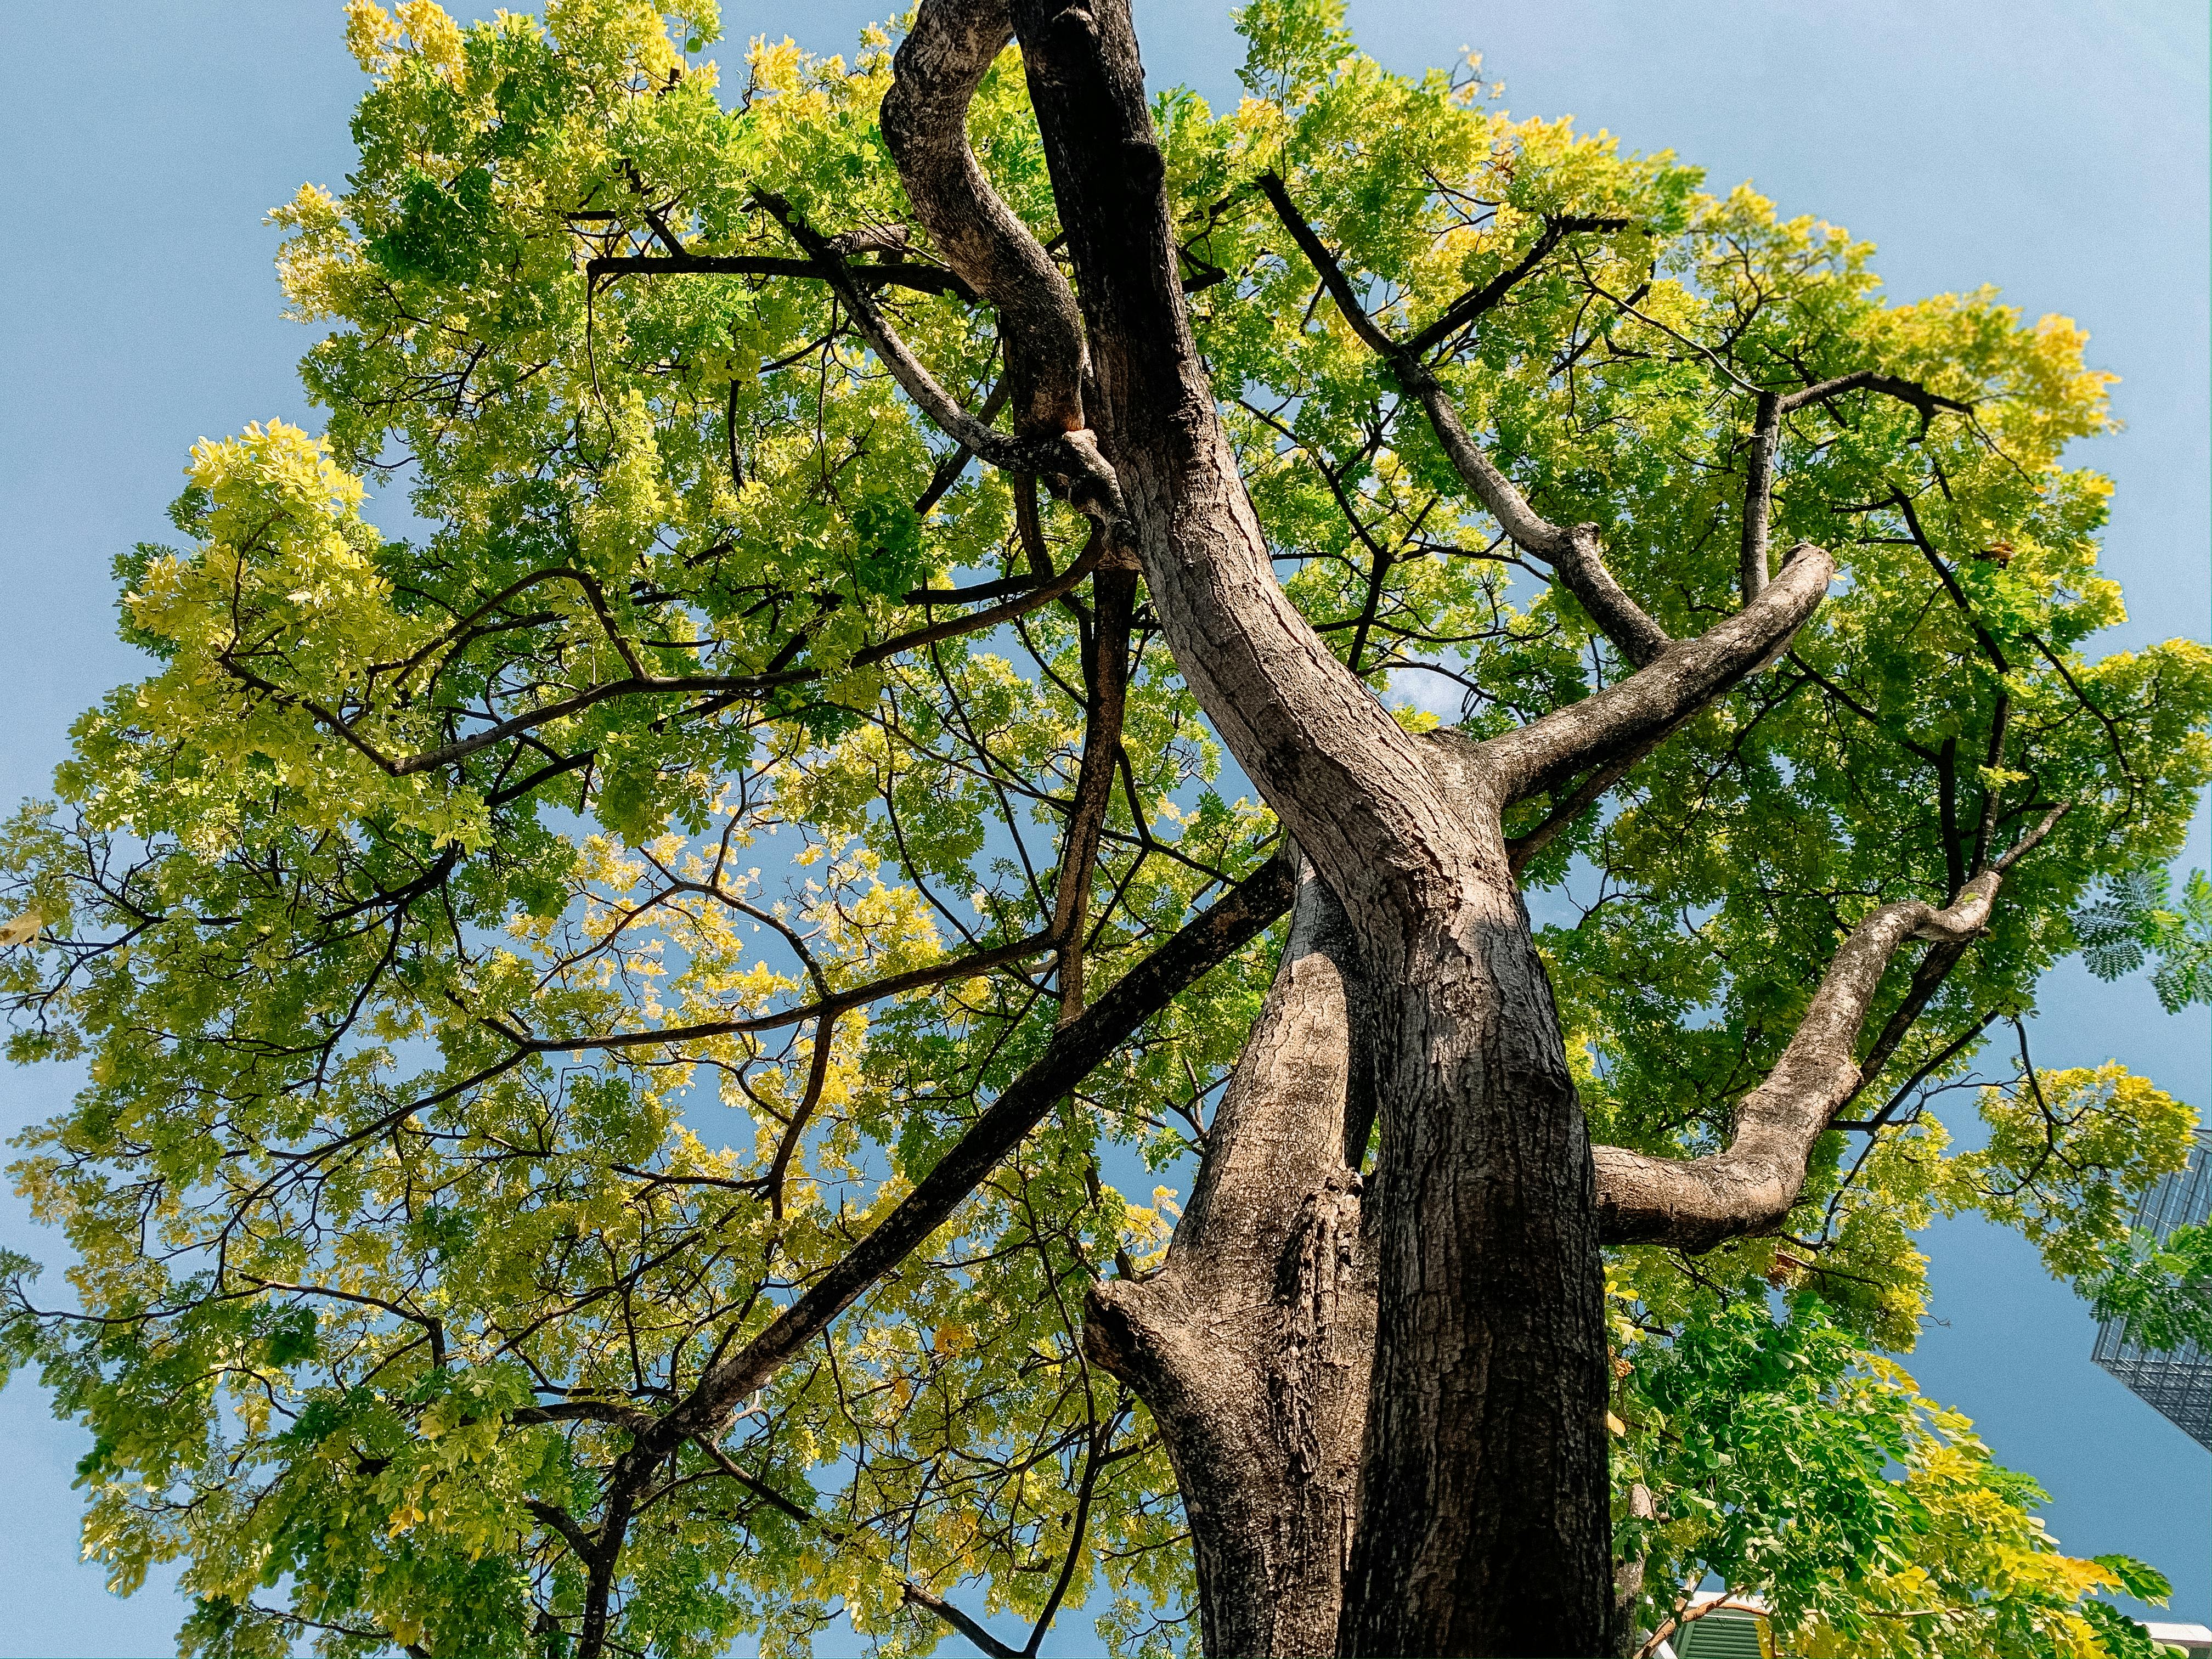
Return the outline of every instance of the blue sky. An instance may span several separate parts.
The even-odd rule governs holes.
[[[1722,188],[1748,177],[1790,212],[1814,212],[1879,244],[1877,266],[1899,299],[1992,283],[2031,315],[2062,311],[2093,331],[2092,362],[2124,377],[2114,398],[2128,429],[2078,452],[2118,482],[2106,567],[2125,584],[2133,615],[2107,647],[2209,629],[2207,17],[2190,0],[1801,0],[1494,3],[1354,0],[1351,19],[1364,45],[1395,69],[1446,64],[1473,46],[1516,114],[1572,115],[1639,149],[1674,149]],[[75,714],[139,667],[112,636],[108,560],[136,540],[160,538],[189,443],[273,415],[314,424],[291,372],[307,337],[282,319],[263,213],[307,179],[337,185],[352,161],[346,121],[361,82],[343,47],[339,0],[122,0],[97,9],[20,3],[0,9],[0,213],[16,239],[0,274],[0,571],[8,624],[0,663],[0,805],[42,790]],[[2021,1240],[1971,1222],[1930,1233],[1936,1321],[1910,1364],[1927,1391],[1973,1416],[2000,1457],[2052,1491],[2051,1529],[2075,1553],[2128,1550],[2174,1577],[2176,1617],[2212,1621],[2212,1457],[2091,1365],[2088,1316]],[[163,1580],[119,1601],[76,1557],[77,1431],[52,1422],[33,1381],[18,1379],[0,1399],[10,1482],[0,1522],[0,1655],[167,1654],[182,1610]],[[2169,1019],[2141,982],[2106,987],[2067,967],[2045,987],[2038,1059],[2063,1066],[2119,1057],[2202,1109],[2212,1102],[2205,1010]],[[1237,44],[1216,0],[1136,0],[1152,83],[1188,82],[1218,104],[1234,96]],[[728,36],[789,33],[819,51],[845,50],[878,4],[839,0],[781,8],[744,0],[724,8]],[[9,1132],[55,1109],[75,1079],[49,1071],[0,1075],[0,1123]],[[56,1247],[0,1197],[0,1243],[52,1260]],[[2188,861],[2209,864],[2201,811]]]

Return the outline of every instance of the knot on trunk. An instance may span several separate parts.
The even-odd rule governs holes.
[[[1162,1351],[1172,1323],[1159,1319],[1161,1294],[1155,1280],[1097,1280],[1085,1292],[1081,1341],[1085,1357],[1133,1389],[1149,1405],[1168,1371]]]

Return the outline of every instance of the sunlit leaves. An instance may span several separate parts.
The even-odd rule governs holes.
[[[0,829],[15,1057],[82,1056],[89,1085],[26,1144],[18,1178],[76,1252],[79,1320],[15,1315],[1,1339],[90,1430],[88,1545],[125,1585],[182,1559],[202,1651],[560,1651],[581,1609],[593,1517],[639,1413],[663,1411],[884,1215],[1050,1038],[1059,853],[1085,735],[1085,596],[915,647],[911,634],[1077,557],[1086,526],[1053,501],[1025,546],[1006,477],[949,458],[823,286],[799,275],[626,270],[636,258],[795,257],[755,192],[775,190],[826,232],[916,230],[875,127],[890,42],[871,30],[849,63],[763,37],[727,76],[701,61],[714,9],[580,0],[483,22],[356,0],[347,41],[369,77],[343,191],[307,186],[274,215],[294,313],[331,327],[301,365],[324,435],[273,422],[195,450],[173,545],[122,555],[122,629],[149,671],[82,720],[55,794]],[[1659,1494],[1654,1573],[1718,1571],[1771,1593],[1808,1642],[1844,1651],[2081,1650],[2081,1595],[2136,1571],[2066,1559],[2036,1527],[2032,1492],[1868,1348],[1911,1346],[1925,1298],[1916,1231],[1969,1206],[2023,1229],[2109,1309],[2193,1330],[2201,1240],[2149,1253],[2124,1228],[2131,1195],[2177,1158],[2187,1112],[2118,1069],[2017,1074],[1990,1086],[1987,1145],[1957,1153],[1937,1114],[2051,962],[2085,944],[2101,969],[2160,957],[2162,994],[2200,993],[2203,895],[2156,885],[2207,772],[2212,653],[2187,641],[2096,659],[2084,645],[2122,611],[2095,562],[2108,488],[2067,451],[2111,424],[2081,330],[1978,293],[1887,305],[1863,242],[1562,122],[1513,118],[1474,74],[1395,76],[1354,50],[1334,5],[1267,0],[1246,10],[1248,98],[1219,117],[1186,91],[1158,103],[1198,335],[1286,592],[1411,729],[1455,716],[1482,734],[1589,695],[1624,669],[1577,606],[1510,551],[1250,184],[1274,169],[1397,338],[1454,317],[1431,354],[1468,426],[1547,515],[1599,525],[1614,569],[1671,632],[1698,633],[1734,609],[1752,394],[1869,368],[1917,381],[1972,414],[1856,392],[1793,414],[1780,441],[1774,534],[1833,549],[1844,577],[1790,653],[1693,720],[1527,869],[1583,1099],[1601,1139],[1682,1155],[1720,1145],[1848,928],[1885,899],[1940,898],[2061,803],[2069,811],[1862,1094],[1864,1130],[1826,1137],[1787,1237],[1620,1260],[1622,1465]],[[1180,997],[1094,1074],[922,1250],[762,1390],[714,1449],[687,1443],[652,1471],[619,1564],[617,1640],[662,1653],[799,1650],[839,1610],[890,1653],[939,1641],[908,1583],[1009,1619],[1040,1616],[1062,1565],[1121,1652],[1169,1651],[1193,1581],[1171,1473],[1141,1413],[1080,1352],[1084,1286],[1152,1257],[1270,966],[1261,943]],[[1085,937],[1091,986],[1108,984],[1269,848],[1273,819],[1217,776],[1220,756],[1144,607]],[[954,396],[981,406],[1003,367],[990,312],[947,294],[881,285],[878,302]],[[1041,241],[1059,229],[1016,52],[977,91],[970,143]],[[1908,957],[1878,999],[1877,1024],[1905,999]]]
[[[1659,1501],[1656,1522],[1626,1522],[1631,1547],[1645,1554],[1650,1626],[1673,1614],[1707,1571],[1739,1588],[1755,1585],[1771,1609],[1778,1646],[1813,1656],[2102,1655],[2106,1608],[2083,1606],[2083,1597],[2104,1589],[2163,1598],[2166,1587],[2154,1571],[2122,1557],[2082,1559],[2064,1555],[2035,1513],[2045,1498],[2031,1480],[1996,1465],[1966,1419],[1927,1401],[1895,1363],[1866,1355],[1810,1301],[1794,1297],[1787,1309],[1750,1303],[1686,1321],[1665,1344],[1640,1347],[1621,1392],[1630,1437],[1622,1457],[1628,1476],[1646,1482]]]

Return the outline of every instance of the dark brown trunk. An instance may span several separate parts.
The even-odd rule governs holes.
[[[1202,1171],[1163,1268],[1146,1280],[1103,1283],[1090,1298],[1085,1351],[1135,1390],[1151,1411],[1176,1470],[1197,1560],[1201,1646],[1207,1655],[1316,1656],[1334,1652],[1356,1516],[1358,1462],[1374,1328],[1373,1254],[1361,1234],[1360,1176],[1346,1162],[1347,1123],[1367,1117],[1348,1063],[1346,986],[1353,963],[1348,926],[1333,897],[1308,874],[1274,984],[1211,1127]]]

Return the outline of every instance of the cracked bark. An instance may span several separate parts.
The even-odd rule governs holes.
[[[1212,1655],[1307,1655],[1334,1652],[1357,1510],[1358,1463],[1375,1320],[1373,1252],[1361,1229],[1361,1176],[1347,1160],[1348,1126],[1366,1121],[1347,1042],[1347,985],[1356,971],[1349,924],[1329,891],[1309,871],[1303,878],[1281,964],[1210,1130],[1205,1165],[1162,1268],[1146,1280],[1101,1282],[1089,1296],[1085,1331],[1085,1352],[1146,1400],[1176,1471],[1196,1556],[1202,1650]]]

